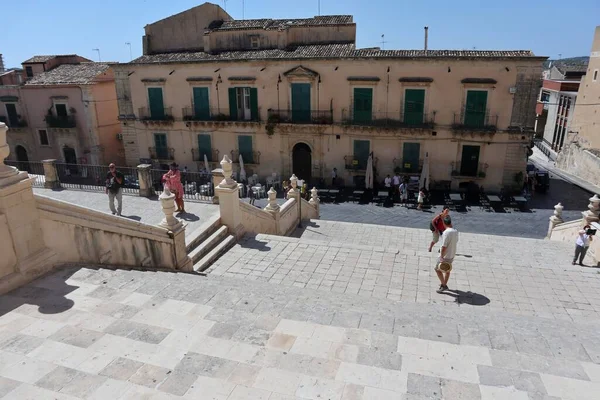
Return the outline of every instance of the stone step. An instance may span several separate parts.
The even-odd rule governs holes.
[[[215,261],[228,250],[235,245],[236,241],[235,237],[232,235],[228,235],[221,241],[209,252],[204,257],[194,264],[194,269],[196,272],[200,272],[204,271],[211,266],[211,264]]]
[[[215,215],[207,220],[206,222],[192,232],[186,240],[188,242],[186,246],[186,251],[188,254],[194,250],[198,245],[204,241],[218,229],[220,225],[220,215]]]
[[[227,236],[228,230],[227,226],[221,226],[195,248],[190,252],[188,254],[191,259],[193,263],[195,263],[207,254],[219,243]]]

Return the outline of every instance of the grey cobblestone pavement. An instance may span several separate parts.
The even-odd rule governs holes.
[[[160,204],[157,198],[150,199],[133,195],[127,195],[123,194],[123,217],[153,225],[160,223],[164,217]],[[107,213],[110,213],[107,195],[99,192],[91,192],[76,190],[53,190],[33,187],[34,193],[42,195]],[[186,229],[186,235],[192,233],[194,229],[200,226],[212,216],[218,213],[218,206],[206,203],[192,202],[186,202],[185,207],[188,214],[176,214],[176,216],[189,225]]]
[[[422,304],[260,282],[260,279],[241,279],[210,275],[206,277],[183,274],[67,267],[0,298],[0,398],[13,400],[34,399],[125,399],[298,400],[302,399],[371,400],[480,399],[595,400],[600,389],[600,326],[595,318],[550,319],[472,305],[468,303]],[[558,298],[546,290],[522,291],[522,297]],[[573,283],[594,292],[596,279]]]

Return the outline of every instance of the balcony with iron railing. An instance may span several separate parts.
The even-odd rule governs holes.
[[[352,111],[342,110],[342,123],[348,125],[366,126],[386,128],[425,129],[430,129],[434,127],[435,113],[409,113],[391,112],[375,112],[355,113]]]
[[[468,111],[463,109],[460,113],[454,113],[454,118],[452,126],[452,130],[462,131],[476,131],[495,132],[497,131],[498,115],[492,115],[489,110],[483,111]]]
[[[244,164],[252,165],[256,165],[260,164],[260,157],[261,153],[258,151],[245,152],[241,152],[241,154],[239,150],[231,150],[231,160],[235,163],[239,163],[240,153],[242,156],[242,160]]]
[[[417,160],[413,159],[393,158],[394,167],[394,171],[400,171],[400,173],[419,173],[422,171],[424,160],[422,159]]]
[[[67,129],[76,127],[76,120],[73,115],[63,116],[59,116],[52,114],[47,114],[45,118],[46,123],[49,128],[62,128]]]
[[[5,123],[7,127],[8,127],[12,130],[19,130],[28,126],[27,121],[24,119],[19,115],[17,116],[12,118],[4,116],[0,116],[0,122]]]
[[[138,109],[138,119],[142,121],[155,122],[170,123],[174,121],[174,117],[172,111],[172,107],[159,108],[151,109],[146,107],[142,107]]]
[[[333,115],[332,110],[280,110],[268,109],[268,122],[275,123],[298,124],[310,124],[325,125],[333,123]]]
[[[352,171],[365,171],[367,166],[368,161],[368,157],[364,158],[365,157],[360,157],[353,155],[344,156],[345,169]],[[378,158],[376,156],[373,160],[373,166],[376,167],[378,162]]]
[[[219,158],[219,150],[215,149],[211,149],[210,152],[206,153],[200,149],[196,148],[192,148],[193,161],[199,162],[203,162],[205,153],[207,157],[207,161],[212,162],[216,162],[220,161]]]
[[[488,166],[488,164],[479,162],[478,163],[464,162],[450,162],[451,171],[451,175],[453,179],[483,179],[486,177]]]
[[[169,147],[149,147],[149,154],[151,159],[154,160],[160,160],[171,161],[175,159],[174,156],[174,149]]]

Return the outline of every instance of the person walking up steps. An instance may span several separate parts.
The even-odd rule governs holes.
[[[121,172],[117,170],[115,164],[111,163],[109,166],[109,171],[106,177],[106,192],[109,198],[109,207],[113,215],[121,216],[122,208],[122,186],[124,182],[124,176]],[[117,203],[117,208],[115,209],[114,201],[116,197]]]
[[[451,217],[447,214],[442,220],[445,227],[442,237],[442,246],[438,260],[435,269],[437,275],[440,281],[440,286],[436,293],[441,293],[449,289],[448,286],[449,277],[452,270],[452,263],[456,254],[456,250],[458,239],[458,231],[452,227]]]
[[[442,213],[438,214],[430,223],[430,229],[432,232],[432,240],[429,247],[428,251],[431,252],[433,247],[439,240],[440,236],[445,231],[445,226],[443,222],[443,218],[449,215],[449,207],[444,205]]]

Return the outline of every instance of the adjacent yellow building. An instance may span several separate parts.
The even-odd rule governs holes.
[[[381,181],[388,173],[419,174],[424,158],[428,154],[432,182],[458,187],[461,183],[475,181],[489,190],[515,185],[518,173],[524,171],[535,120],[535,105],[541,81],[542,61],[547,59],[526,51],[400,50],[360,49],[355,48],[356,25],[351,16],[321,16],[304,19],[265,19],[235,21],[217,5],[205,4],[147,26],[144,38],[144,55],[130,63],[114,65],[126,161],[131,166],[144,162],[160,165],[175,161],[191,170],[203,169],[205,155],[213,168],[226,153],[237,163],[241,155],[248,175],[255,173],[262,179],[273,174],[286,178],[293,173],[303,179],[330,183],[333,167],[346,185],[361,184],[368,155],[373,153],[377,177]]]

